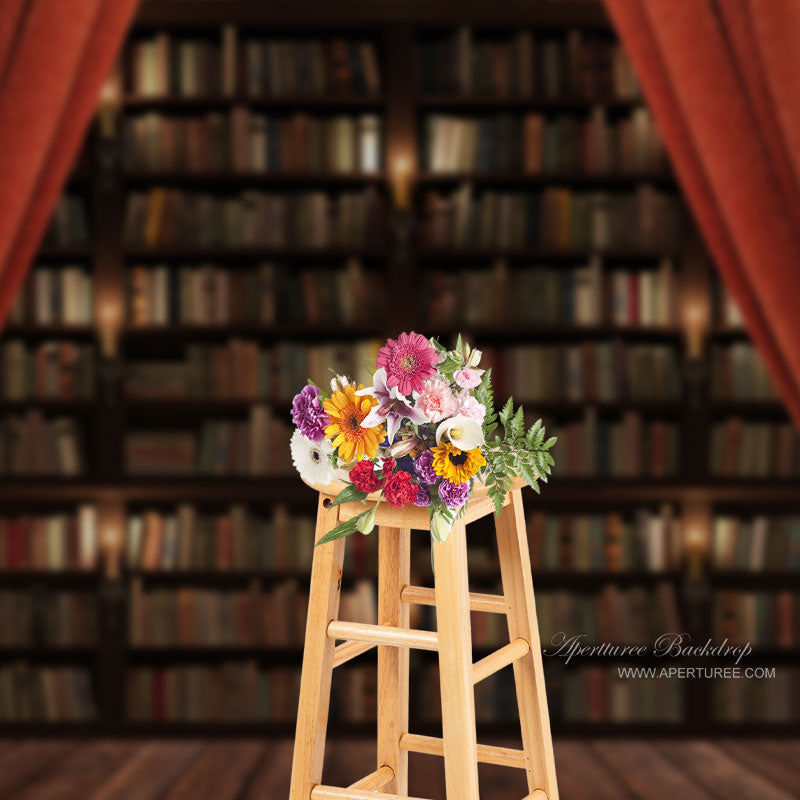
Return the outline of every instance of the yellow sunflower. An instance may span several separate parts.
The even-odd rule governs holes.
[[[379,443],[384,437],[383,424],[369,428],[361,427],[361,422],[366,418],[373,406],[377,405],[377,400],[370,396],[356,396],[355,391],[363,389],[363,385],[353,385],[345,385],[342,391],[336,391],[328,398],[323,401],[323,407],[331,421],[324,429],[325,437],[332,440],[332,446],[338,449],[339,461],[344,463],[362,459],[365,455],[370,459],[374,458]]]
[[[486,463],[485,459],[478,447],[465,451],[460,450],[450,443],[443,443],[439,446],[431,448],[433,455],[432,467],[435,473],[453,483],[464,483],[479,471]]]

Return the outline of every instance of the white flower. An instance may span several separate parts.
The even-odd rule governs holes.
[[[316,443],[304,436],[300,430],[295,430],[290,442],[290,446],[293,463],[303,480],[311,484],[320,485],[327,485],[336,479],[331,463],[330,457],[333,452],[331,444],[328,440]]]
[[[457,415],[444,421],[436,429],[436,442],[439,446],[441,439],[446,435],[451,443],[460,450],[466,451],[484,445],[484,438],[481,424],[477,421],[462,415]]]
[[[343,391],[346,386],[350,385],[349,379],[345,376],[336,374],[330,383],[332,392]]]
[[[452,526],[440,513],[436,512],[431,517],[431,525],[430,530],[432,537],[436,542],[445,543],[452,529]]]

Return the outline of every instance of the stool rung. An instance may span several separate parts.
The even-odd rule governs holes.
[[[507,605],[504,597],[498,595],[475,593],[469,593],[471,611],[476,611],[501,614],[507,614]],[[434,589],[423,587],[408,585],[401,590],[401,599],[403,603],[432,606],[436,605]]]
[[[425,800],[422,798],[416,798],[405,795],[400,795],[350,789],[345,789],[321,785],[315,785],[311,792],[311,800]]]
[[[383,765],[373,772],[348,787],[350,790],[375,791],[383,788],[395,778],[395,772],[389,765]]]
[[[328,626],[327,631],[328,638],[369,643],[373,645],[384,645],[400,647],[407,647],[434,651],[438,650],[438,635],[434,632],[377,625],[339,621],[331,621]]]
[[[530,651],[529,643],[524,639],[518,638],[491,654],[473,664],[473,683],[476,684],[500,670],[526,656]]]
[[[477,757],[479,762],[522,769],[526,769],[526,756],[524,751],[508,748],[477,744]],[[410,752],[440,756],[444,756],[443,742],[441,738],[420,735],[407,733],[402,735],[399,743],[401,749]]]
[[[366,642],[348,641],[334,648],[334,652],[333,667],[335,668],[353,659],[362,654],[371,650],[375,645]]]
[[[548,800],[548,796],[544,791],[540,789],[536,789],[530,794],[526,796],[523,800]]]

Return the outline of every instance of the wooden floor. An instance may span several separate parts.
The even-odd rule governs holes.
[[[207,741],[40,741],[0,742],[0,798],[18,800],[280,800],[287,797],[292,744],[288,742],[243,740]],[[557,741],[556,758],[562,800],[631,800],[638,797],[656,800],[708,800],[712,798],[744,800],[796,800],[800,795],[800,740],[757,741],[731,740],[709,742],[704,740],[634,741],[610,739],[593,741]],[[373,770],[373,746],[362,742],[343,742],[330,746],[326,762],[331,767],[325,781],[342,787]],[[519,800],[526,793],[521,774],[503,767],[481,767],[482,800]],[[442,763],[438,758],[414,755],[411,760],[411,794],[433,800],[444,799]]]

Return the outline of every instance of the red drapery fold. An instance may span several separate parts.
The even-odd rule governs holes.
[[[139,0],[3,0],[0,16],[0,210],[0,321],[2,325],[21,285],[90,120],[102,84],[111,67]]]
[[[641,83],[686,196],[723,279],[738,304],[747,325],[796,424],[800,427],[800,324],[797,317],[800,300],[800,73],[796,65],[796,44],[800,30],[800,3],[795,0],[604,0]]]

